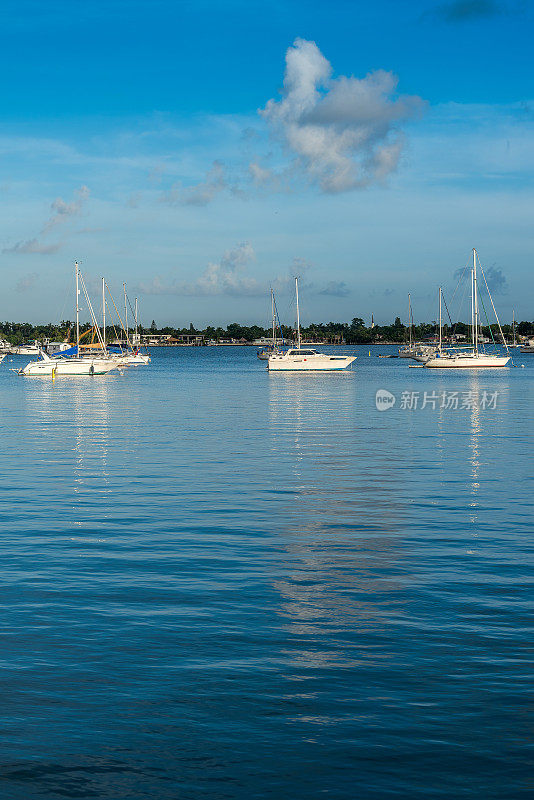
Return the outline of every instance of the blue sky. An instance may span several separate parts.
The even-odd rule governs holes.
[[[386,321],[404,313],[410,290],[417,319],[434,317],[437,284],[452,292],[455,274],[475,245],[492,276],[501,316],[532,319],[533,245],[534,104],[530,55],[534,16],[531,2],[490,0],[335,2],[135,2],[3,2],[0,50],[2,74],[0,146],[1,272],[0,319],[56,320],[72,314],[72,263],[78,258],[94,291],[102,274],[117,290],[125,279],[131,295],[138,295],[144,321],[175,325],[266,321],[269,314],[268,287],[276,287],[282,316],[292,320],[290,276],[301,275],[303,320],[350,320],[354,315]]]

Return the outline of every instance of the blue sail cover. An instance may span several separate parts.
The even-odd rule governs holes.
[[[78,355],[78,349],[76,345],[71,348],[50,354],[48,355],[53,358],[62,357],[66,357]]]

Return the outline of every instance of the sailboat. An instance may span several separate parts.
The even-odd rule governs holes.
[[[135,300],[135,330],[133,340],[130,342],[128,323],[128,300],[126,292],[126,283],[123,284],[124,294],[124,309],[125,313],[124,324],[116,305],[114,299],[104,278],[102,278],[102,319],[103,331],[102,344],[106,358],[114,361],[118,367],[145,365],[150,362],[150,355],[141,353],[139,349],[138,318],[138,304],[137,297]],[[106,341],[107,320],[106,311],[107,307],[106,296],[106,288],[118,318],[126,340],[126,351],[119,346],[119,351],[114,351],[108,348]]]
[[[517,348],[521,347],[521,344],[517,342],[516,335],[515,311],[516,310],[513,310],[512,329],[513,335],[513,339],[512,343],[508,345],[509,347],[513,348]]]
[[[124,309],[125,313],[123,329],[126,340],[126,351],[116,355],[111,354],[109,355],[119,361],[121,366],[134,366],[147,365],[151,360],[148,353],[141,353],[139,345],[138,322],[138,301],[135,297],[134,323],[135,321],[133,340],[130,342],[128,320],[128,310],[129,300],[126,291],[126,284],[123,282],[124,298]]]
[[[271,303],[272,325],[272,336],[271,343],[261,348],[257,351],[257,357],[261,360],[268,360],[271,355],[281,352],[278,345],[277,331],[282,329],[278,318],[278,314],[273,290],[271,287]],[[285,343],[282,335],[280,342],[281,346]]]
[[[87,300],[93,323],[97,331],[103,353],[104,349],[103,343],[86,290],[85,284],[79,270],[78,261],[75,265],[76,295],[76,346],[52,357],[41,349],[39,359],[28,363],[25,367],[18,371],[18,374],[28,376],[84,376],[103,375],[117,368],[118,364],[104,355],[80,356],[79,296],[80,292],[80,281]]]
[[[297,347],[283,352],[273,353],[268,359],[268,370],[273,371],[321,371],[342,370],[349,366],[357,358],[353,356],[331,356],[306,347],[302,349],[301,342],[298,285],[298,278],[295,278],[297,321]]]
[[[478,299],[478,287],[477,266],[478,256],[477,251],[473,247],[473,263],[471,271],[471,304],[472,318],[471,322],[472,342],[472,347],[465,349],[444,349],[442,341],[442,291],[440,286],[439,293],[439,342],[438,351],[435,356],[424,362],[424,368],[448,368],[463,369],[498,368],[507,366],[511,360],[492,298],[482,268],[481,269],[485,284],[498,325],[503,343],[507,351],[506,355],[491,354],[482,351],[479,346],[480,330]]]
[[[413,318],[411,300],[411,295],[408,293],[408,316],[409,344],[399,349],[398,354],[400,358],[409,358],[423,363],[436,353],[436,349],[435,345],[422,342],[414,342],[412,333],[413,329]]]
[[[408,319],[409,341],[408,345],[403,347],[399,349],[398,353],[399,357],[404,358],[415,358],[415,348],[413,347],[412,336],[412,317],[411,300],[411,296],[412,295],[408,294]]]

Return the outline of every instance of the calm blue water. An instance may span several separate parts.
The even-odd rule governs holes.
[[[534,356],[516,355],[525,368],[476,375],[409,369],[407,360],[379,359],[362,347],[353,372],[321,375],[268,374],[252,348],[154,350],[152,366],[102,378],[59,380],[21,378],[8,371],[22,359],[0,365],[2,480],[0,488],[1,559],[0,794],[5,799],[96,798],[104,800],[263,798],[408,799],[533,797],[532,632],[534,495],[532,459]],[[459,409],[402,409],[402,392],[433,392],[460,392]],[[481,399],[483,391],[498,392],[496,408],[469,407],[470,391]],[[376,389],[387,389],[398,398],[392,410],[376,411]]]

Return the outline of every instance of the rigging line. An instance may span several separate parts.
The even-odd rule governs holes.
[[[488,315],[486,309],[482,296],[480,294],[479,299],[483,309],[487,324],[489,329],[490,335],[494,345],[496,346],[496,342],[493,333],[491,325],[489,321]]]
[[[450,313],[445,299],[443,291],[442,292],[442,299],[445,306],[451,327],[453,327],[453,325]]]
[[[460,324],[461,318],[460,320],[462,308],[464,303],[467,291],[467,281],[464,286],[463,296],[462,297],[459,306],[458,315],[458,319],[456,323],[454,324],[453,328],[453,332],[455,335],[458,324]]]
[[[108,290],[109,295],[111,299],[119,320],[121,324],[122,329],[125,334],[126,338],[127,346],[133,349],[130,343],[127,330],[126,331],[120,315],[117,308],[112,294],[106,281],[105,285]]]
[[[135,311],[132,305],[128,295],[126,293],[126,300],[127,298],[128,305],[132,313],[132,315],[135,319]]]
[[[112,330],[116,340],[119,339],[118,333],[114,321],[112,321],[107,324],[107,328]],[[108,302],[107,299],[104,299],[105,306],[106,310],[110,312],[110,316],[108,319],[112,318],[111,317],[111,310]],[[121,354],[122,352],[122,347],[121,349]],[[106,331],[107,334],[107,329]]]
[[[493,301],[487,282],[485,274],[481,264],[480,259],[477,253],[478,262],[484,281],[492,307],[494,313],[496,318],[502,340],[507,353],[509,354],[508,346],[504,337],[500,323]]]
[[[86,301],[87,301],[93,323],[93,326],[97,333],[98,338],[104,350],[104,345],[99,327],[98,326],[97,322],[91,302],[88,294],[83,275],[79,271],[79,276],[81,280],[81,283]],[[94,333],[93,335],[93,342],[94,340]]]
[[[467,262],[463,269],[463,270],[460,275],[454,291],[452,296],[451,303],[453,302],[460,284],[463,280],[465,274],[469,266],[469,262]]]
[[[277,307],[276,300],[273,295],[274,304],[275,316],[275,320],[277,324],[277,326],[280,331],[282,338],[284,341],[284,337],[281,324]]]

